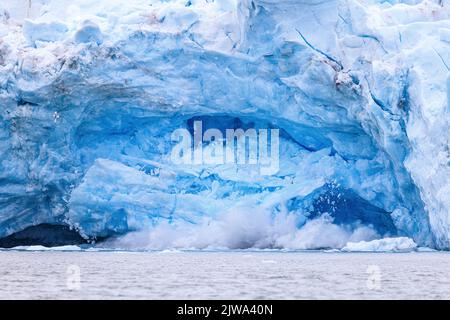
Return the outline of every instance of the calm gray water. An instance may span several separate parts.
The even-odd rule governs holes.
[[[310,253],[254,252],[192,252],[170,253],[98,252],[29,252],[1,251],[0,256],[0,299],[164,299],[168,298],[191,299],[349,299],[359,298],[394,299],[440,299],[450,299],[450,253],[373,253],[328,253],[314,252]]]

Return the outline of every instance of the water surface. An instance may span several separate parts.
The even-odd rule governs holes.
[[[402,299],[450,299],[450,253],[433,252],[427,253],[372,253],[275,252],[107,252],[34,252],[0,251],[0,299],[218,299],[381,299],[385,298]]]

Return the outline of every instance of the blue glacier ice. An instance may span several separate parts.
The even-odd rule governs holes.
[[[129,0],[125,1],[3,0],[0,7],[0,239],[40,224],[68,225],[88,240],[106,240],[105,245],[132,248],[283,248],[296,249],[343,248],[348,243],[395,237],[409,237],[419,246],[450,249],[450,85],[450,0],[383,1],[379,0]],[[201,121],[206,128],[276,128],[280,130],[280,171],[270,176],[255,175],[247,166],[219,165],[175,165],[170,159],[173,131],[183,127],[191,131],[193,121]]]

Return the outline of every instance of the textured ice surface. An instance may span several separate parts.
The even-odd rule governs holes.
[[[0,6],[0,238],[41,223],[69,224],[87,238],[119,236],[120,246],[155,248],[176,247],[221,247],[342,248],[349,242],[406,235],[422,246],[450,248],[450,178],[449,129],[450,1],[306,0],[269,0],[171,1],[5,0]],[[192,128],[193,120],[202,120],[206,128],[280,128],[280,172],[271,176],[258,176],[246,167],[222,166],[174,166],[170,160],[170,134],[177,128]]]

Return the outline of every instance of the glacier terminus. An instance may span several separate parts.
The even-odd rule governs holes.
[[[130,0],[126,1],[50,0],[1,0],[0,13],[0,246],[19,243],[53,245],[88,243],[106,247],[131,249],[214,248],[239,249],[322,249],[381,248],[402,249],[421,247],[450,250],[450,0]],[[195,123],[201,123],[204,131],[226,134],[226,130],[277,130],[279,169],[269,175],[259,174],[250,166],[227,163],[174,163],[170,157],[175,144],[171,135],[179,128],[195,136]],[[203,153],[215,144],[202,141]]]

